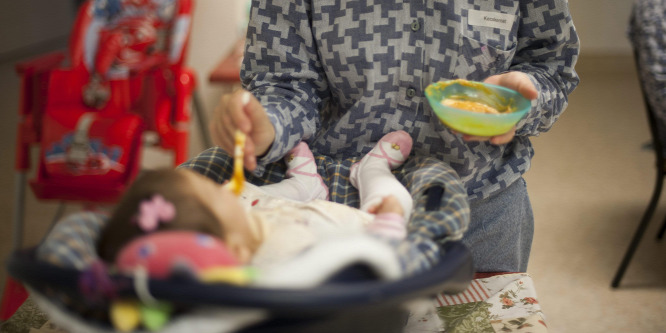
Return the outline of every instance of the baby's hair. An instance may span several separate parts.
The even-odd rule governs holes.
[[[167,223],[159,223],[155,231],[168,230],[188,230],[203,233],[222,238],[223,231],[217,217],[209,206],[193,188],[185,172],[193,172],[188,170],[164,169],[147,171],[138,176],[122,197],[102,231],[97,247],[100,258],[108,262],[113,262],[121,248],[135,238],[147,234],[136,222],[139,206],[143,201],[152,199],[156,195],[160,195],[168,202],[173,203],[175,210],[175,217]]]

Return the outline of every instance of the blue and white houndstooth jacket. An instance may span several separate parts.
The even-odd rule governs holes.
[[[387,131],[402,130],[409,132],[414,140],[413,154],[436,157],[450,164],[459,175],[471,199],[484,198],[509,185],[528,170],[533,152],[529,137],[549,130],[567,105],[567,97],[579,83],[574,68],[579,51],[579,41],[565,0],[253,0],[245,56],[241,73],[244,87],[258,97],[267,110],[276,129],[276,139],[268,154],[259,161],[261,166],[278,160],[301,140],[306,140],[315,152],[337,158],[364,155]],[[528,74],[539,91],[539,96],[528,115],[518,125],[515,139],[508,144],[497,146],[484,142],[466,142],[446,128],[434,115],[424,96],[424,87],[436,81],[457,78],[479,80],[508,71],[520,71]]]

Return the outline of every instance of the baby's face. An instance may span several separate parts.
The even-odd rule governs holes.
[[[224,233],[224,242],[237,257],[242,262],[248,262],[257,245],[249,226],[247,213],[236,196],[227,187],[217,183],[202,175],[193,171],[185,169],[178,169],[185,172],[193,188],[194,193],[199,196],[202,201],[208,204],[211,209],[216,215]]]

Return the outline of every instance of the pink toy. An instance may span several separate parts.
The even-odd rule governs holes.
[[[144,267],[152,278],[166,278],[179,269],[198,275],[204,271],[223,267],[234,268],[242,266],[237,259],[231,254],[223,242],[212,236],[189,231],[164,231],[146,235],[132,241],[121,250],[116,260],[116,266],[123,273],[131,274],[137,267]]]

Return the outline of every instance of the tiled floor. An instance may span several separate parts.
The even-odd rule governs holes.
[[[650,197],[654,180],[654,161],[652,153],[641,148],[650,137],[634,70],[630,58],[608,64],[592,59],[581,58],[578,69],[583,80],[570,99],[570,106],[552,130],[534,139],[536,153],[531,170],[526,177],[536,217],[536,233],[529,270],[533,277],[551,332],[666,332],[666,241],[656,244],[654,235],[666,211],[666,204],[661,204],[619,290],[609,289],[610,282]],[[15,201],[13,161],[18,93],[18,80],[14,73],[12,64],[0,64],[0,104],[3,114],[0,123],[0,143],[3,156],[0,160],[0,217],[3,231],[0,235],[0,258],[5,259],[9,252],[11,241],[11,224]],[[57,208],[56,204],[38,202],[27,192],[24,245],[31,245],[39,241]],[[4,282],[6,274],[3,268],[0,272],[0,282]]]

